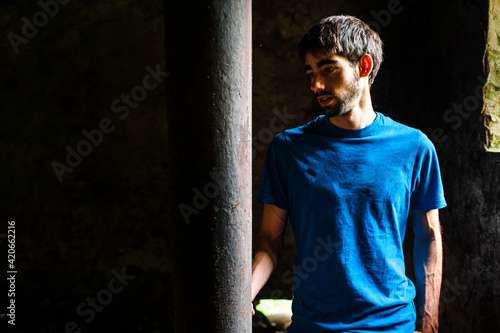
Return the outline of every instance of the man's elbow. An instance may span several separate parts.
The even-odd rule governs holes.
[[[438,210],[422,211],[413,211],[412,214],[414,221],[415,240],[425,244],[428,244],[434,242],[441,242],[441,229],[439,219]]]
[[[276,268],[282,256],[282,243],[281,239],[273,238],[266,234],[259,233],[256,238],[255,252],[265,252],[270,257],[273,264],[274,268]]]

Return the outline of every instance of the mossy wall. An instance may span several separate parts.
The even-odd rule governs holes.
[[[485,70],[487,74],[487,82],[484,87],[483,91],[484,95],[484,104],[483,113],[485,126],[487,131],[486,136],[486,150],[493,152],[500,152],[500,16],[500,1],[496,0],[490,0],[490,5],[488,19],[488,26],[486,51],[484,56]]]

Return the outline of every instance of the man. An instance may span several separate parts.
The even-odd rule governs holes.
[[[285,225],[288,218],[293,229],[297,247],[295,275],[292,323],[287,332],[391,332],[412,333],[416,329],[425,333],[438,331],[438,309],[442,269],[442,245],[437,210],[446,206],[435,149],[429,139],[420,131],[400,124],[373,110],[369,90],[382,61],[382,43],[378,35],[359,19],[348,16],[333,16],[321,20],[302,38],[299,49],[311,87],[326,114],[303,126],[282,132],[274,138],[269,147],[257,201],[264,204],[262,227],[256,239],[252,273],[252,300],[265,284],[281,257]],[[414,256],[416,286],[406,277],[402,246],[409,213],[413,218],[415,235]],[[420,319],[416,328],[416,311],[413,303],[418,290]]]

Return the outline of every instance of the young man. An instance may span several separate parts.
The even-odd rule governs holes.
[[[437,210],[446,206],[435,149],[429,139],[420,131],[400,124],[373,110],[369,90],[382,61],[382,43],[378,35],[359,19],[348,16],[332,16],[322,20],[305,35],[300,43],[300,53],[305,63],[305,71],[311,81],[311,87],[326,114],[303,126],[282,132],[274,138],[269,147],[257,201],[264,204],[262,227],[257,237],[252,274],[252,300],[265,284],[281,257],[285,224],[288,218],[293,229],[297,247],[292,322],[288,333],[333,332],[392,332],[411,333],[416,329],[425,333],[437,332],[442,263],[442,245]],[[416,275],[416,287],[405,274],[403,243],[408,216],[411,212],[415,233],[414,260]],[[416,328],[416,311],[413,301],[418,290],[421,317]]]

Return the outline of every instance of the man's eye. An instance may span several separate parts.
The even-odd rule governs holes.
[[[335,68],[333,67],[326,67],[325,70],[325,72],[329,74],[334,72]]]
[[[306,74],[311,80],[314,76],[314,73],[312,72]]]

